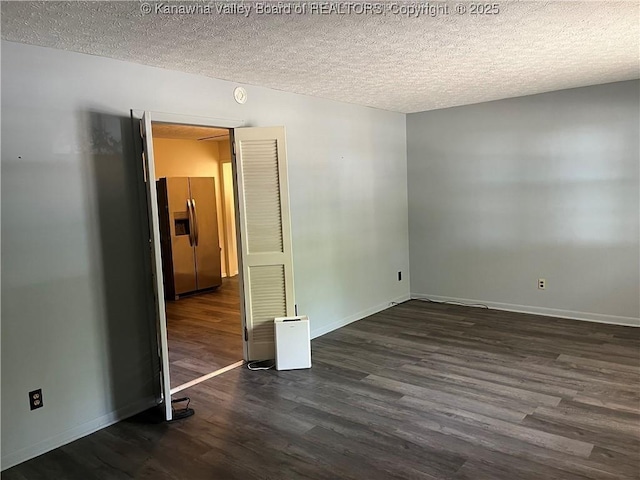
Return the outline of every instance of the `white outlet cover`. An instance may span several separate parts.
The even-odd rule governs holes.
[[[242,104],[246,103],[247,99],[247,94],[246,90],[242,87],[236,87],[234,90],[234,97],[237,103]]]

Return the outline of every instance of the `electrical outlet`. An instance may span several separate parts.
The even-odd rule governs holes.
[[[545,290],[546,288],[546,279],[542,278],[539,278],[538,281],[538,289]]]
[[[33,410],[43,407],[42,390],[43,389],[39,389],[29,392],[29,395],[30,409]]]
[[[400,271],[398,271],[398,281],[402,281],[402,272]]]

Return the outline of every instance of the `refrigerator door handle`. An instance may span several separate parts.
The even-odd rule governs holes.
[[[189,223],[189,242],[191,247],[195,246],[194,245],[194,238],[195,240],[194,231],[195,227],[194,226],[194,216],[193,214],[191,200],[187,198],[187,208]]]
[[[199,229],[197,213],[195,198],[194,200],[192,197],[191,202],[194,220],[195,229],[194,230],[195,246],[197,247],[199,243]]]

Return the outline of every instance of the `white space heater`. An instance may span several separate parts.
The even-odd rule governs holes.
[[[283,317],[275,318],[274,322],[276,358],[275,365],[276,370],[306,369],[311,367],[310,328],[309,320],[307,316],[297,316],[293,317]]]

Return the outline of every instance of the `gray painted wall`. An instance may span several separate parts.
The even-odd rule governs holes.
[[[145,221],[138,207],[141,193],[140,162],[134,152],[129,110],[136,109],[244,120],[251,126],[285,125],[287,131],[296,292],[300,313],[309,314],[315,336],[384,308],[392,301],[409,297],[408,274],[398,283],[397,270],[408,272],[406,137],[404,115],[249,86],[246,106],[234,103],[232,83],[108,59],[2,41],[2,468],[54,447],[146,405],[153,396],[153,333],[149,320],[150,279],[144,245]],[[27,392],[42,386],[44,408],[29,412]]]
[[[504,308],[596,320],[638,324],[639,310],[639,217],[639,82],[629,81],[407,115],[411,294],[481,301]],[[537,290],[537,278],[547,278],[547,290]]]

